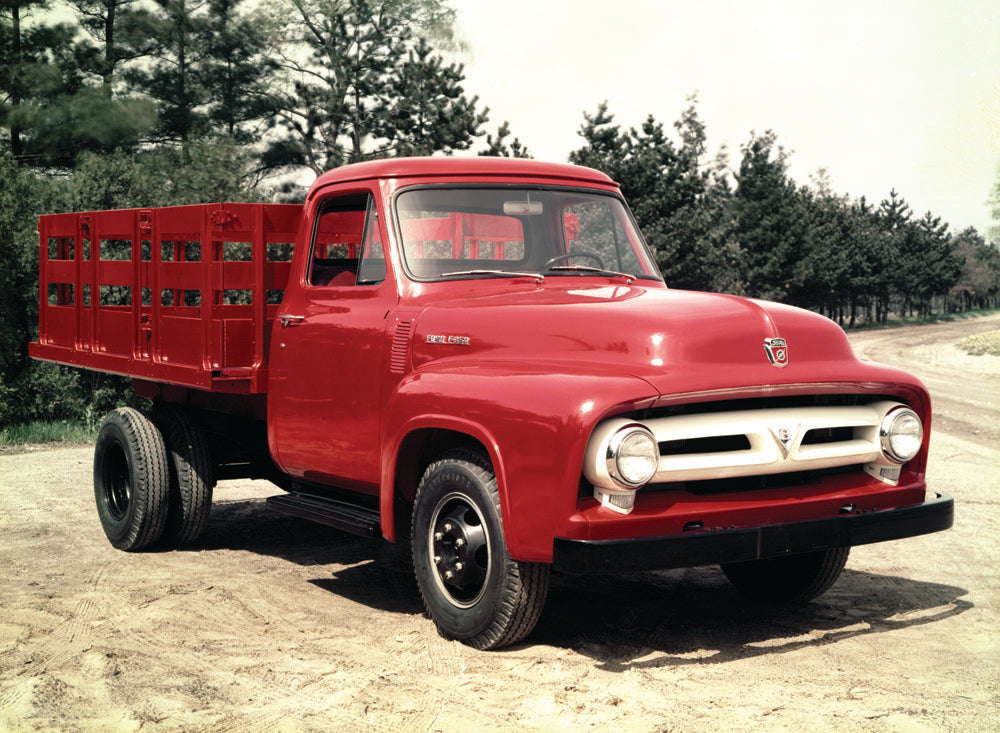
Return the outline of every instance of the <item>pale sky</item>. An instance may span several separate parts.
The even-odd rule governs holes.
[[[879,202],[894,188],[909,202],[917,218],[929,209],[949,223],[954,233],[970,225],[985,234],[991,223],[986,201],[1000,173],[1000,0],[730,0],[502,0],[452,0],[459,14],[458,29],[469,48],[460,59],[465,65],[465,89],[490,108],[490,132],[504,119],[537,159],[562,161],[583,142],[577,133],[585,111],[592,114],[603,99],[622,127],[638,126],[650,112],[671,132],[691,93],[699,94],[698,112],[707,127],[709,156],[726,144],[732,169],[739,165],[739,148],[753,130],[774,129],[779,143],[790,152],[791,176],[802,185],[820,168],[828,168],[834,191]]]

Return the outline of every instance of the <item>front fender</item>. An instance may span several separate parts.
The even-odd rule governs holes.
[[[401,380],[387,399],[384,422],[382,474],[380,497],[383,535],[394,540],[393,504],[400,450],[407,436],[417,430],[434,428],[465,433],[482,444],[492,459],[498,484],[505,540],[511,556],[521,561],[552,562],[552,540],[576,509],[582,463],[587,441],[594,426],[607,415],[645,408],[655,400],[658,392],[645,380],[609,370],[579,371],[567,364],[452,363],[416,371]]]

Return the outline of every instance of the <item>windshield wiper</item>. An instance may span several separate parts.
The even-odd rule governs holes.
[[[553,266],[548,268],[548,272],[558,271],[579,272],[601,274],[625,278],[629,285],[636,280],[636,277],[630,274],[620,272],[606,269],[589,266],[575,265],[564,265],[560,266]]]
[[[512,278],[523,277],[533,278],[539,283],[544,282],[544,275],[539,273],[521,272],[517,272],[501,270],[481,269],[473,269],[475,270],[457,271],[442,273],[439,277],[443,278],[476,275],[482,275],[496,277],[508,277]]]

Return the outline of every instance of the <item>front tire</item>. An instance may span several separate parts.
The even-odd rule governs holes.
[[[160,538],[167,518],[169,481],[166,451],[161,433],[147,417],[133,408],[119,408],[110,412],[102,423],[95,446],[94,473],[95,497],[99,516],[106,535],[113,546],[123,551],[137,551],[155,544]]]
[[[795,604],[810,601],[825,592],[836,582],[844,568],[851,548],[843,547],[780,558],[727,564],[721,566],[724,573],[741,594],[755,601],[776,604]]]
[[[417,490],[411,526],[414,572],[426,608],[442,636],[461,641],[477,649],[493,649],[512,644],[524,638],[532,631],[540,616],[548,590],[549,565],[521,562],[510,558],[504,542],[497,483],[489,460],[478,451],[456,449],[428,467]]]

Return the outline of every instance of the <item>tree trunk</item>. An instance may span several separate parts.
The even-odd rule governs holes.
[[[16,2],[11,5],[12,29],[12,46],[14,66],[11,94],[11,104],[14,120],[11,124],[10,131],[11,152],[15,160],[19,160],[23,152],[20,136],[21,130],[20,124],[16,121],[18,108],[21,104],[22,98],[20,87],[23,70],[23,60],[20,33],[20,4]]]

